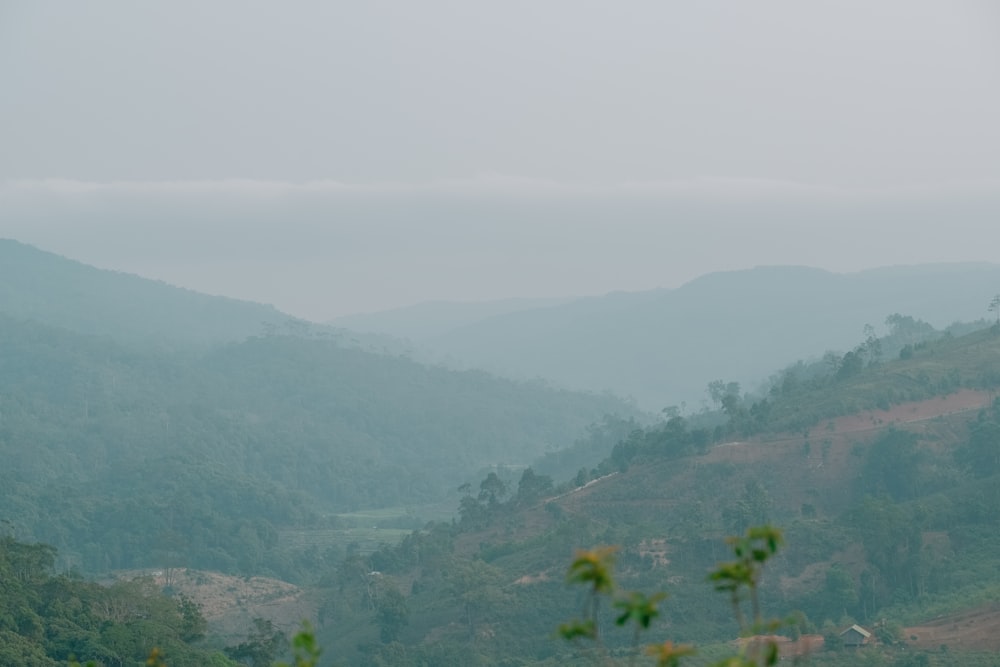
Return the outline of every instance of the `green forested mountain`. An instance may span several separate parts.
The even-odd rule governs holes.
[[[339,346],[334,341],[273,335],[199,351],[147,349],[0,315],[0,458],[0,516],[13,524],[17,535],[56,545],[65,561],[90,571],[160,564],[166,560],[230,571],[255,572],[268,569],[292,576],[289,563],[274,561],[278,528],[318,524],[326,513],[440,500],[489,464],[526,464],[546,451],[571,444],[589,424],[609,412],[634,413],[628,405],[612,397],[553,390],[541,384],[500,380],[480,372],[457,372]]]
[[[203,294],[128,274],[98,269],[9,239],[0,239],[0,312],[21,319],[30,319],[84,333],[105,335],[128,341],[166,343],[218,343],[260,334],[265,327],[282,327],[293,319],[270,306]]]
[[[180,598],[161,598],[148,579],[103,589],[52,572],[193,568],[276,575],[312,586],[307,594],[326,657],[334,664],[399,666],[591,664],[592,657],[552,636],[557,624],[578,612],[582,597],[564,584],[564,570],[575,548],[618,544],[619,581],[628,589],[671,592],[649,640],[693,641],[702,647],[692,666],[730,652],[737,629],[726,601],[705,583],[705,570],[726,555],[723,537],[767,520],[785,527],[788,546],[769,567],[762,592],[767,610],[799,618],[797,629],[839,647],[839,630],[856,622],[872,630],[882,643],[862,654],[828,650],[812,657],[816,665],[989,665],[1000,620],[989,605],[999,594],[1000,414],[993,401],[1000,384],[1000,332],[954,327],[946,334],[911,316],[891,315],[886,338],[844,323],[844,352],[823,356],[805,324],[756,328],[753,309],[781,299],[836,330],[845,303],[824,275],[774,269],[742,278],[769,296],[750,301],[746,290],[733,288],[724,316],[703,309],[720,286],[703,283],[700,300],[669,309],[673,317],[710,324],[698,341],[725,355],[785,345],[783,360],[811,358],[771,373],[760,391],[743,392],[739,364],[709,375],[712,410],[666,410],[662,422],[643,427],[633,406],[610,396],[556,390],[542,383],[501,380],[480,371],[459,372],[339,344],[336,339],[276,326],[216,337],[148,334],[149,321],[119,336],[112,322],[147,311],[106,307],[107,330],[60,311],[67,284],[5,301],[0,314],[0,516],[6,537],[0,548],[0,663],[50,665],[73,654],[119,665],[140,660],[153,642],[170,650],[168,664],[226,664],[226,658],[188,647],[201,631],[198,615]],[[563,347],[579,351],[620,333],[618,348],[646,349],[665,331],[659,295],[623,295],[614,309],[601,299],[560,306],[569,319],[534,319],[546,309],[489,319],[515,346],[574,326]],[[426,525],[400,540],[377,517],[401,516],[416,503],[450,498],[457,520]],[[693,369],[701,347],[678,333],[645,358],[653,374],[682,351]],[[922,622],[972,608],[983,631],[975,638]],[[633,638],[617,630],[607,608],[605,642],[612,656],[626,659]],[[906,312],[908,285],[886,310]],[[921,273],[903,277],[934,293]],[[811,306],[794,283],[812,284]],[[610,357],[593,348],[590,358],[597,367]],[[940,268],[942,285],[963,280]],[[368,532],[343,539],[361,521]],[[196,319],[186,300],[177,311]]]
[[[555,624],[578,613],[583,598],[565,585],[564,574],[574,548],[617,544],[619,576],[626,589],[669,591],[662,617],[647,639],[696,642],[701,654],[682,664],[705,665],[730,651],[737,631],[726,596],[713,592],[705,579],[707,568],[727,556],[722,538],[768,520],[785,528],[787,546],[766,572],[761,601],[770,614],[797,617],[797,630],[827,642],[810,660],[817,665],[993,665],[1000,625],[994,602],[1000,591],[1000,523],[1000,409],[992,402],[1000,383],[1000,333],[995,329],[915,344],[894,359],[868,360],[856,367],[851,352],[794,388],[777,381],[767,397],[728,399],[716,425],[677,417],[627,435],[604,463],[561,488],[528,472],[507,488],[494,477],[485,478],[461,501],[461,522],[414,533],[397,547],[347,559],[328,576],[321,591],[324,640],[350,665],[542,665],[589,664],[593,657],[553,638]],[[879,642],[862,651],[843,649],[840,631],[854,623],[867,627]],[[631,636],[614,630],[613,610],[606,610],[604,642],[625,663]],[[818,400],[820,405],[788,432],[786,414]],[[771,409],[748,431],[748,415],[760,416],[764,399]],[[974,610],[970,621],[948,615]]]
[[[570,387],[594,390],[609,389],[621,395],[634,396],[645,409],[654,410],[686,401],[694,407],[708,382],[725,377],[753,387],[778,367],[794,359],[816,357],[828,349],[844,351],[855,345],[867,323],[881,330],[887,314],[904,313],[943,328],[956,320],[969,321],[985,317],[987,305],[1000,288],[1000,267],[988,264],[949,264],[886,268],[839,275],[824,270],[787,266],[708,274],[677,288],[585,298],[550,307],[526,309],[484,318],[417,341],[451,363],[485,368],[517,377],[544,377]],[[447,323],[436,315],[442,308],[428,306],[350,320],[352,326],[398,336]]]

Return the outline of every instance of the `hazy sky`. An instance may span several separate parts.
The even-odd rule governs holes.
[[[427,300],[593,293],[674,285],[707,271],[766,263],[810,264],[839,270],[922,261],[994,260],[1000,231],[1000,4],[987,1],[587,2],[583,0],[412,2],[282,2],[0,1],[0,233],[79,259],[217,293],[267,301],[313,319]]]

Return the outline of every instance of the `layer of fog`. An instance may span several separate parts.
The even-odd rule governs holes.
[[[847,191],[761,181],[698,181],[597,188],[492,179],[430,186],[352,186],[327,182],[297,184],[241,181],[95,184],[69,181],[19,181],[0,186],[0,236],[14,238],[97,266],[130,272],[206,292],[271,303],[295,315],[319,321],[354,312],[369,312],[431,300],[483,300],[516,297],[557,297],[676,286],[707,272],[773,264],[807,265],[842,272],[895,264],[996,260],[1000,239],[1000,189],[990,186],[935,190]]]

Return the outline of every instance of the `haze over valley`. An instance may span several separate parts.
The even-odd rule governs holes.
[[[425,3],[61,2],[15,0],[0,5],[0,594],[0,666],[169,667],[551,667],[566,665],[862,665],[986,667],[1000,656],[1000,224],[1000,12],[989,2],[703,3]]]

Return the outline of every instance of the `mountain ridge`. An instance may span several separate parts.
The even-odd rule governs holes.
[[[697,404],[708,382],[725,377],[752,388],[776,368],[795,360],[815,358],[826,350],[847,350],[861,340],[866,324],[881,328],[886,317],[896,312],[941,325],[982,318],[993,295],[1000,290],[1000,265],[978,263],[891,267],[844,274],[806,267],[781,266],[708,274],[678,287],[582,298],[559,305],[495,315],[418,342],[422,353],[461,367],[478,367],[511,377],[544,377],[569,388],[611,392],[634,397],[645,410],[683,403]]]
[[[11,239],[0,239],[0,311],[22,319],[29,319],[83,333],[101,335],[132,341],[180,342],[191,344],[209,344],[241,339],[261,333],[266,326],[283,327],[298,320],[269,305],[212,295],[127,273],[97,268]]]

